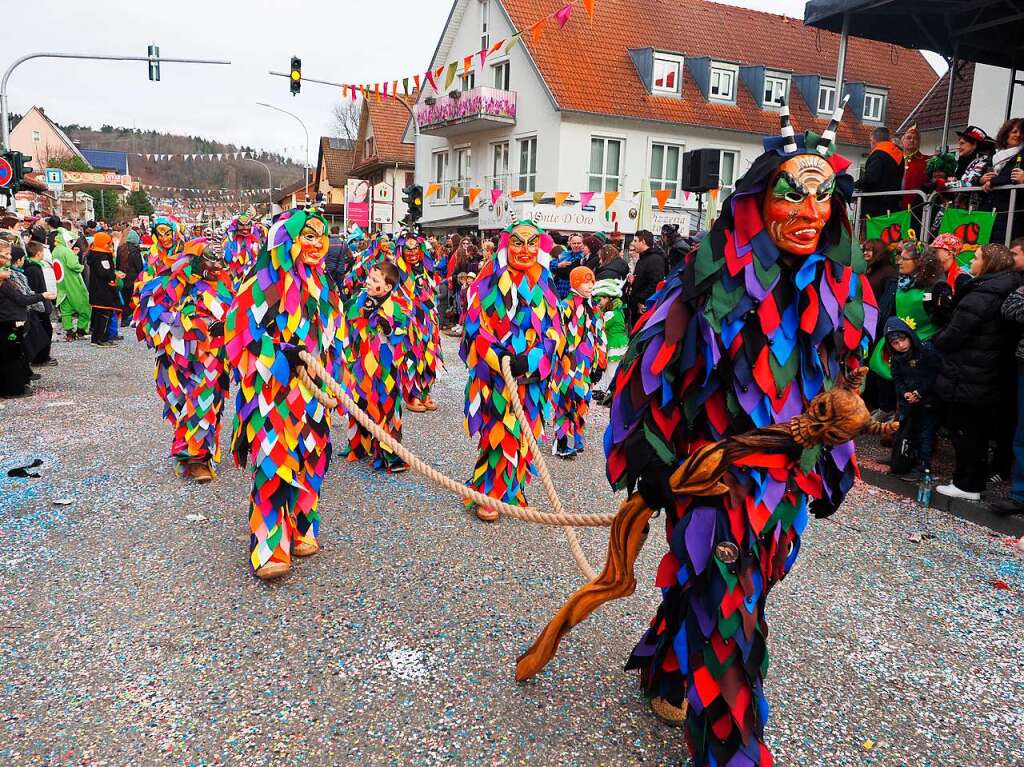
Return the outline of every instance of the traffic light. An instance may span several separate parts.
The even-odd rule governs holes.
[[[301,59],[293,56],[291,59],[290,76],[290,91],[293,96],[299,94],[301,87]]]
[[[414,225],[423,216],[422,202],[423,204],[423,188],[419,185],[413,184],[404,188],[402,201],[407,205],[408,211],[405,219],[410,225]]]
[[[147,54],[149,58],[148,67],[148,77],[150,81],[160,81],[160,72],[159,49],[158,45],[152,44],[148,46]]]
[[[7,158],[11,165],[13,170],[13,180],[10,187],[16,191],[20,189],[21,183],[27,174],[34,172],[34,168],[27,164],[32,160],[31,156],[23,154],[17,151],[12,151]]]

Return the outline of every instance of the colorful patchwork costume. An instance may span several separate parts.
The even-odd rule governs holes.
[[[424,240],[404,231],[398,238],[396,245],[397,262],[403,278],[403,289],[411,300],[411,319],[408,332],[410,353],[406,355],[402,378],[403,395],[411,410],[417,411],[438,409],[430,394],[431,388],[436,379],[438,365],[443,363],[440,329],[437,305],[437,293],[439,278],[435,273],[432,256]]]
[[[554,453],[564,458],[583,451],[585,419],[590,407],[593,378],[599,380],[607,364],[606,343],[601,317],[591,299],[577,293],[577,270],[583,270],[593,285],[593,273],[585,267],[576,267],[570,276],[571,291],[560,307],[565,341],[565,346],[552,375],[551,395],[555,433]]]
[[[551,238],[530,222],[522,222],[504,231],[495,258],[484,266],[469,291],[465,327],[460,353],[469,370],[466,389],[465,422],[468,433],[479,438],[479,458],[468,485],[480,492],[511,504],[526,505],[525,490],[532,468],[528,447],[512,408],[501,370],[501,359],[509,356],[513,373],[519,380],[518,392],[535,437],[541,437],[545,420],[550,417],[549,380],[564,344],[561,318],[548,267]],[[489,522],[498,517],[494,512],[478,507],[477,516]]]
[[[197,480],[207,481],[213,478],[212,465],[220,461],[219,437],[224,400],[231,381],[225,367],[223,324],[233,296],[231,277],[223,263],[202,238],[186,243],[182,256],[172,268],[162,288],[168,295],[178,297],[169,306],[163,307],[159,299],[154,303],[161,308],[155,325],[150,321],[151,337],[171,364],[171,377],[181,385],[183,403],[177,413],[171,452],[183,470]],[[147,303],[153,300],[155,292],[143,291]]]
[[[180,224],[171,217],[156,217],[152,226],[154,240],[145,268],[138,278],[136,292],[138,299],[133,317],[138,339],[145,342],[155,353],[154,379],[158,396],[164,404],[163,415],[175,430],[181,422],[186,402],[185,385],[174,363],[173,337],[170,333],[170,326],[164,322],[164,314],[172,311],[184,301],[186,285],[182,280],[173,278],[172,273],[175,269],[184,270],[191,258],[185,256]],[[183,343],[179,338],[179,348],[184,352]]]
[[[245,277],[249,269],[258,256],[265,240],[265,232],[262,226],[248,213],[243,212],[235,216],[227,227],[223,248],[224,257],[230,269],[233,278],[237,284]]]
[[[318,551],[319,491],[331,457],[330,413],[297,378],[298,350],[304,350],[321,361],[336,381],[341,379],[341,353],[345,327],[336,293],[331,288],[322,264],[328,248],[327,221],[317,212],[294,208],[281,214],[270,230],[268,242],[240,287],[226,319],[225,340],[228,358],[239,379],[232,444],[236,465],[250,467],[254,477],[250,500],[250,564],[257,577],[278,577],[289,570],[292,556],[306,556]]]
[[[347,309],[348,324],[345,351],[346,383],[350,396],[372,419],[400,441],[402,432],[402,400],[399,382],[400,369],[407,354],[410,307],[402,290],[396,286],[384,299],[371,297],[364,288]],[[394,472],[404,469],[405,465],[398,456],[382,445],[350,415],[348,421],[348,461],[355,461],[365,457],[371,458],[374,468]]]
[[[765,139],[765,151],[743,177],[693,261],[669,275],[652,308],[641,319],[616,376],[610,425],[605,436],[608,477],[615,488],[638,486],[649,508],[665,508],[667,551],[656,574],[663,599],[650,628],[631,654],[627,668],[640,670],[643,686],[659,716],[684,723],[694,767],[747,767],[773,764],[762,734],[769,712],[762,685],[768,663],[766,605],[768,590],[790,572],[810,513],[822,517],[837,509],[857,474],[853,443],[786,454],[754,454],[723,475],[729,494],[707,498],[673,495],[668,478],[674,467],[703,444],[791,418],[865,356],[877,314],[859,254],[852,255],[846,202],[852,190],[847,161],[831,153],[842,106],[824,134],[795,137],[784,107],[782,137]]]

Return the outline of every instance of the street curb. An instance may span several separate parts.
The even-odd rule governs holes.
[[[949,498],[933,491],[931,508],[948,513],[954,516],[983,526],[996,532],[1016,537],[1024,536],[1024,516],[1019,515],[1004,517],[993,514],[984,502],[976,502],[959,499]],[[867,483],[916,501],[917,484],[906,481],[877,470],[861,467],[861,477]]]

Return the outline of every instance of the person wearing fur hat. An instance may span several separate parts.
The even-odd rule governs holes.
[[[562,323],[565,340],[563,351],[552,377],[551,394],[556,439],[551,452],[562,459],[571,459],[584,450],[585,418],[590,406],[592,386],[600,381],[607,364],[606,347],[601,317],[591,299],[595,283],[593,271],[585,266],[577,266],[570,273],[570,294],[561,304]]]
[[[629,342],[625,319],[624,305],[621,298],[624,281],[610,278],[596,281],[591,300],[596,301],[597,312],[601,316],[607,352],[607,366],[603,377],[609,381],[613,380],[620,361],[624,355]],[[610,407],[611,401],[608,391],[594,388],[593,400],[600,405]]]

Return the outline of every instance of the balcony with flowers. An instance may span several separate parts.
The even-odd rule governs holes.
[[[516,122],[516,92],[481,86],[465,91],[452,90],[448,95],[439,98],[429,97],[416,107],[416,117],[421,133],[446,137],[507,126],[514,126]]]

